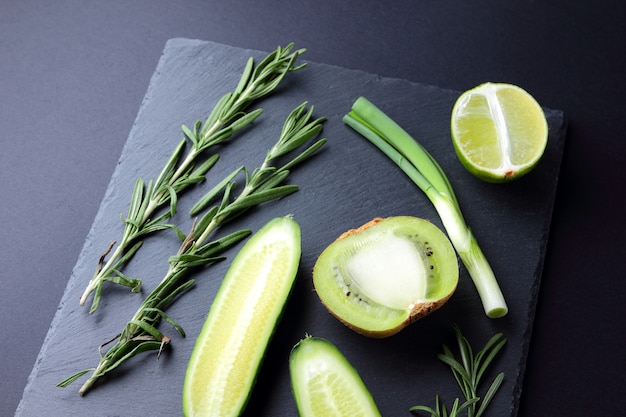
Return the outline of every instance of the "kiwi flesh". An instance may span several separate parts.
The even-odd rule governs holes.
[[[318,258],[313,269],[313,281],[317,295],[330,313],[346,325],[357,332],[370,337],[388,337],[439,308],[452,296],[458,283],[459,271],[458,261],[453,247],[446,235],[435,225],[427,220],[410,216],[397,216],[385,218],[376,218],[360,227],[345,232],[325,249]]]

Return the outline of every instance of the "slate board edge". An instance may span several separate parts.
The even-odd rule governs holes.
[[[68,280],[67,284],[43,342],[42,346],[32,370],[29,376],[21,399],[16,410],[15,416],[19,416],[25,405],[25,400],[26,394],[30,387],[32,381],[37,377],[38,365],[45,356],[49,341],[58,323],[61,319],[63,307],[69,302],[76,302],[76,300],[68,300],[71,288],[75,280],[75,271],[78,267],[79,263],[90,244],[93,233],[94,225],[98,224],[105,211],[102,207],[107,200],[109,195],[113,192],[111,185],[119,174],[118,163],[114,171],[108,184],[100,205],[85,240],[85,242],[78,256],[77,261]],[[140,104],[139,109],[118,160],[122,159],[129,150],[128,138],[132,137],[136,125],[141,116],[146,101],[150,99],[150,94],[152,87],[156,82],[160,75],[160,69],[164,63],[163,58],[167,50],[170,40],[168,40],[164,49],[161,54],[156,67],[151,77],[145,94]]]
[[[524,344],[519,365],[519,372],[516,384],[516,391],[514,394],[513,403],[514,409],[511,417],[518,417],[520,402],[523,391],[523,383],[527,364],[528,354],[532,337],[537,305],[545,266],[546,253],[548,245],[554,211],[555,201],[555,197],[550,200],[544,228],[546,235],[543,244],[542,251],[544,255],[537,267],[536,278],[533,288],[533,293],[529,307],[529,320],[523,336]],[[562,123],[555,133],[559,139],[557,146],[557,152],[560,159],[564,151],[566,134],[568,125],[568,121],[561,110],[547,109],[543,109],[547,112],[551,111],[560,115]],[[560,163],[555,169],[556,180],[554,182],[552,189],[552,195],[555,196],[559,184],[560,172]]]

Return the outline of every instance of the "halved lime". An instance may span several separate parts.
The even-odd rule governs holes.
[[[463,93],[457,100],[452,110],[451,123],[452,141],[460,161],[467,170],[480,179],[490,182],[506,182],[520,177],[531,171],[537,164],[545,151],[548,135],[548,125],[542,108],[530,94],[518,86],[502,83],[485,83]]]

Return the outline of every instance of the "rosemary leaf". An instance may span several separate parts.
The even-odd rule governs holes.
[[[163,310],[154,308],[146,308],[146,311],[153,312],[154,312],[159,315],[161,319],[165,321],[173,327],[179,332],[182,337],[185,337],[186,335],[182,327],[174,320],[166,314]]]
[[[65,387],[69,385],[87,373],[95,371],[95,368],[89,368],[91,369],[86,369],[75,374],[58,383],[57,386],[60,387]]]
[[[186,146],[186,141],[184,137],[175,149],[159,175],[155,183],[157,189],[160,189],[163,185],[167,185],[172,177],[175,171],[176,167],[184,153]],[[182,130],[185,132],[185,129]]]
[[[97,379],[112,371],[136,355],[148,351],[157,350],[162,348],[163,344],[162,342],[151,340],[142,340],[136,339],[134,343],[124,346],[130,348],[130,349],[118,352],[119,359],[109,364],[108,362],[105,368],[100,369],[96,368],[93,375],[89,379],[81,388],[79,392],[81,396],[86,394],[86,392],[90,389]]]
[[[502,383],[504,378],[504,373],[499,373],[496,377],[491,385],[482,398],[482,400],[479,409],[476,414],[476,417],[480,417],[484,412],[491,401],[495,395]]]
[[[128,262],[139,249],[142,245],[144,241],[139,241],[127,250],[121,258],[119,258],[118,262],[114,264],[111,270],[119,270],[119,269],[124,263]]]
[[[319,140],[312,145],[307,149],[282,167],[281,170],[288,170],[295,165],[300,163],[307,159],[312,155],[318,151],[318,149],[322,147],[326,142],[322,140]]]
[[[181,129],[183,132],[186,138],[190,140],[192,144],[197,146],[198,141],[198,137],[196,133],[183,124],[182,126],[181,124]],[[184,138],[181,142],[183,146],[186,142]]]
[[[164,309],[180,295],[189,289],[195,284],[195,280],[188,280],[183,283],[176,288],[169,294],[165,297],[156,305],[158,309],[162,311]],[[180,334],[184,337],[184,331]],[[225,259],[224,257],[219,259]],[[213,258],[218,260],[218,258]],[[155,319],[157,318],[153,316]]]
[[[147,323],[147,320],[132,320],[127,323],[130,325],[138,327],[142,332],[142,333],[146,333],[150,336],[155,340],[159,340],[159,341],[163,339],[163,334],[157,329],[153,326]],[[159,309],[147,308],[143,310],[147,313],[153,313]]]
[[[291,171],[282,169],[280,171],[276,172],[258,185],[257,188],[257,192],[261,193],[260,192],[277,187],[280,183],[281,184],[288,176]]]
[[[298,186],[294,185],[284,185],[286,186],[277,187],[256,192],[238,199],[220,212],[220,216],[229,216],[230,218],[234,218],[245,211],[249,208],[267,202],[284,197],[298,190]]]
[[[208,226],[213,220],[216,214],[218,213],[219,209],[216,205],[208,211],[203,215],[197,223],[197,229],[200,230],[205,230]]]
[[[216,197],[221,194],[227,185],[233,181],[233,180],[245,167],[241,166],[235,170],[216,185],[208,192],[194,205],[190,211],[190,213],[192,216],[196,215],[215,200]]]
[[[137,232],[135,238],[137,238],[148,235],[157,231],[176,228],[175,224],[160,223],[159,221],[150,222],[142,227],[140,232]],[[121,259],[128,259],[124,255]]]
[[[119,271],[113,271],[118,275],[112,276],[108,276],[104,279],[110,282],[130,288],[133,293],[139,292],[141,281],[137,279],[131,278],[124,275]]]
[[[502,348],[506,344],[506,340],[502,339],[499,334],[494,336],[477,356],[476,359],[477,365],[482,362],[482,366],[477,366],[478,370],[476,376],[476,383],[479,383],[483,375],[497,354]],[[488,355],[485,357],[483,356]]]

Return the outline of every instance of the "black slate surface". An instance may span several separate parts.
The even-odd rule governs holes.
[[[416,404],[433,405],[436,392],[449,404],[460,394],[448,368],[435,358],[443,343],[455,344],[451,325],[456,322],[474,345],[482,345],[494,332],[503,332],[509,341],[496,366],[507,374],[503,387],[493,402],[489,416],[516,416],[551,215],[565,135],[565,120],[562,112],[546,109],[551,134],[544,158],[534,172],[514,183],[503,185],[484,184],[467,173],[456,160],[449,136],[449,113],[460,92],[309,62],[307,69],[291,74],[276,94],[259,104],[265,111],[255,126],[220,149],[221,158],[204,185],[181,197],[176,222],[186,231],[192,223],[186,211],[207,188],[243,162],[251,168],[260,163],[268,147],[272,145],[288,112],[305,100],[316,107],[316,115],[329,117],[323,134],[330,142],[316,157],[293,171],[290,182],[300,185],[300,191],[284,200],[264,205],[222,231],[244,228],[256,230],[273,217],[292,214],[302,227],[303,253],[297,284],[271,344],[245,415],[264,416],[296,416],[289,384],[287,362],[290,348],[306,333],[326,338],[336,344],[359,371],[385,416],[410,415],[408,408]],[[82,399],[76,393],[82,380],[63,390],[54,384],[77,371],[97,365],[99,345],[117,334],[136,309],[142,297],[108,285],[100,309],[91,317],[77,302],[103,250],[121,234],[120,213],[125,213],[136,177],[155,178],[181,136],[180,126],[204,118],[217,99],[235,86],[244,63],[249,56],[262,57],[264,53],[196,40],[175,39],[168,41],[101,206],[66,289],[19,406],[16,416],[181,416],[180,398],[186,365],[195,340],[229,260],[196,273],[197,285],[167,311],[188,331],[185,340],[165,324],[160,328],[173,339],[171,348],[157,361],[151,353],[131,360]],[[340,121],[358,95],[368,97],[422,142],[448,173],[465,215],[495,271],[510,308],[509,316],[496,320],[486,319],[471,281],[462,267],[458,291],[442,309],[389,339],[376,340],[357,335],[330,316],[313,293],[310,272],[319,253],[342,232],[378,216],[412,215],[426,218],[441,226],[438,216],[425,196],[384,156]],[[150,291],[167,270],[166,259],[177,250],[178,242],[174,234],[162,233],[149,239],[124,272],[144,279],[144,291]],[[227,253],[230,260],[238,247]]]

